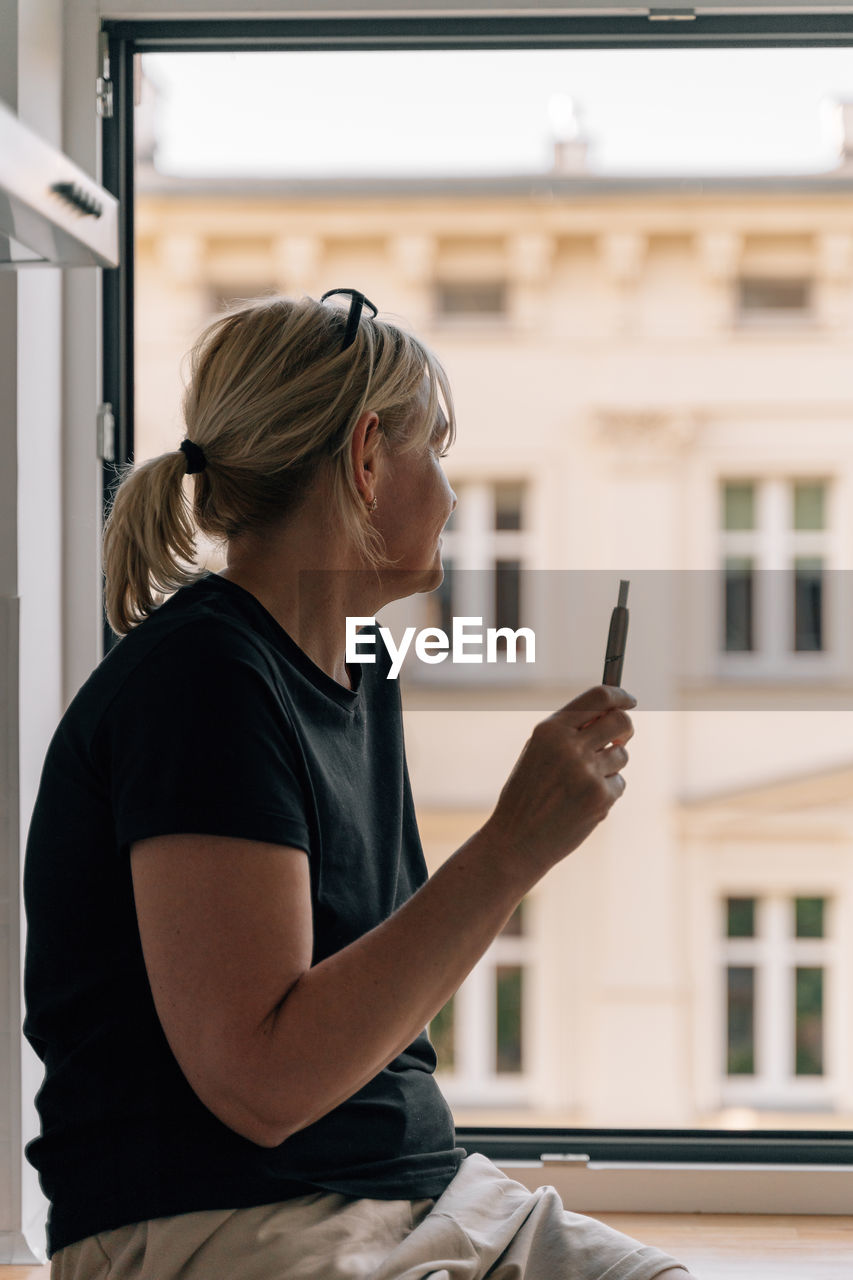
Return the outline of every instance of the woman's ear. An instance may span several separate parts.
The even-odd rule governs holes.
[[[351,459],[355,482],[365,502],[369,503],[375,496],[376,470],[381,444],[381,433],[379,427],[379,418],[375,411],[368,410],[361,415],[355,426],[351,442]]]

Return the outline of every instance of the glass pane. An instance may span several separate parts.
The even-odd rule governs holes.
[[[741,310],[745,312],[758,311],[762,312],[771,311],[786,313],[805,311],[809,309],[811,296],[811,281],[803,279],[763,278],[742,278],[739,283],[739,297]]]
[[[429,1035],[436,1052],[437,1060],[437,1071],[452,1072],[455,1066],[455,1018],[454,1005],[455,997],[451,997],[430,1023],[429,1030]]]
[[[516,631],[521,625],[520,613],[521,605],[521,563],[517,560],[500,560],[495,563],[495,627],[500,628],[505,627]],[[498,636],[497,641],[498,652],[505,652],[507,647],[506,637]],[[523,637],[517,648],[517,660],[523,658],[525,641]]]
[[[724,647],[727,652],[749,652],[754,650],[753,620],[754,600],[754,584],[753,563],[751,559],[728,557],[725,562],[724,593]]]
[[[488,282],[464,281],[462,282],[439,282],[436,287],[436,310],[439,315],[447,317],[471,315],[478,316],[500,316],[506,312],[506,287],[503,281]]]
[[[753,967],[731,967],[727,968],[727,1050],[726,1071],[728,1075],[755,1075],[755,971]]]
[[[726,899],[726,936],[732,938],[755,937],[755,918],[756,900],[752,898],[744,898],[738,897]]]
[[[794,567],[795,583],[794,597],[795,609],[795,651],[800,652],[823,650],[823,574],[821,558],[796,558]]]
[[[841,156],[802,105],[836,94],[853,100],[850,49],[441,50],[143,54],[134,194],[135,443],[140,459],[175,450],[184,432],[180,400],[186,353],[223,298],[266,291],[317,297],[335,285],[355,285],[378,305],[380,318],[401,319],[442,360],[455,394],[460,436],[447,461],[460,507],[450,521],[444,584],[411,598],[415,625],[451,631],[454,614],[505,618],[537,630],[537,662],[510,689],[481,697],[460,666],[442,683],[423,680],[404,697],[407,758],[429,868],[452,855],[491,809],[533,725],[596,681],[618,576],[642,565],[633,581],[628,663],[644,654],[665,681],[641,680],[626,794],[619,802],[630,840],[609,840],[607,875],[554,874],[543,889],[550,908],[511,923],[489,963],[519,959],[518,925],[569,979],[573,940],[589,920],[603,936],[626,943],[586,954],[583,982],[657,991],[682,1059],[675,1065],[683,1087],[663,1100],[659,1124],[726,1127],[725,1110],[708,1105],[707,1067],[687,1051],[695,1032],[725,1046],[714,1066],[722,1080],[729,1066],[755,1090],[751,1124],[779,1127],[773,1081],[794,1074],[793,965],[818,958],[795,938],[794,890],[784,925],[789,937],[761,939],[793,1006],[778,1035],[780,1062],[764,1062],[753,1035],[770,990],[764,968],[724,977],[725,964],[752,965],[764,897],[777,893],[778,845],[769,837],[739,841],[737,881],[719,841],[694,835],[684,796],[710,799],[736,834],[766,816],[772,826],[777,797],[791,826],[784,852],[793,876],[817,860],[848,891],[851,858],[833,837],[824,798],[799,785],[825,768],[829,741],[839,742],[831,672],[807,707],[811,664],[793,662],[794,647],[829,643],[830,582],[826,561],[826,599],[813,574],[802,572],[795,618],[794,555],[827,551],[834,467],[810,476],[793,464],[791,450],[804,437],[815,469],[829,458],[841,474],[853,468],[853,433],[845,430],[842,398],[829,393],[848,384],[853,309],[844,309],[845,289],[814,290],[807,304],[828,321],[806,332],[791,321],[804,312],[817,245],[844,277],[837,211],[825,195],[836,175],[843,187]],[[612,1010],[613,1041],[636,1046],[636,1070],[630,1073],[592,1035],[567,1041],[568,1062],[552,1049],[564,1008],[534,990],[539,968],[524,969],[531,1035],[525,1046],[524,1081],[542,1079],[549,1107],[517,1078],[499,1076],[519,1105],[499,1113],[505,1124],[654,1125],[655,1027],[627,999]],[[496,1123],[494,986],[487,980],[473,1026],[459,1024],[447,1094],[458,1123]],[[613,573],[598,614],[567,606],[545,585],[544,633],[531,609],[539,597],[531,568]],[[672,628],[658,626],[661,584],[723,568],[703,579],[719,595],[701,603],[717,632],[696,634],[694,616],[671,614]],[[765,562],[791,591],[786,614],[767,598],[766,620],[791,661],[758,688],[747,669],[765,646]],[[642,753],[654,752],[658,817],[673,833],[677,856],[649,876],[659,825],[643,821]],[[358,130],[351,85],[380,85],[394,107],[382,128]],[[789,1097],[792,1125],[853,1129],[853,1108],[819,1117]],[[826,1001],[824,1035],[849,1040],[852,1000]],[[542,531],[529,547],[535,561],[498,573],[496,558],[520,555],[517,529]],[[666,204],[666,221],[649,219],[649,175]],[[831,528],[845,573],[853,562],[853,541]],[[681,373],[666,395],[657,358]],[[578,110],[553,110],[569,84]],[[658,945],[676,958],[662,978]],[[819,893],[824,882],[798,878],[804,893]],[[665,909],[684,890],[685,914]]]
[[[793,487],[794,493],[794,530],[823,530],[825,526],[825,497],[826,485],[821,482],[795,482]]]
[[[824,938],[824,918],[825,898],[795,898],[795,937],[800,938]]]
[[[751,482],[726,482],[723,487],[723,529],[731,531],[755,529],[755,485]]]
[[[521,1073],[523,1060],[522,1029],[523,973],[520,965],[497,965],[495,972],[496,1027],[495,1062],[496,1073]]]
[[[524,484],[513,482],[500,482],[495,485],[495,530],[520,530],[522,526],[522,507],[524,492]]]
[[[823,1075],[824,1068],[824,969],[817,967],[798,967],[795,971],[795,996],[796,1018],[795,1043],[795,1072],[797,1076]]]

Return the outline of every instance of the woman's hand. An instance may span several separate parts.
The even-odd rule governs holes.
[[[534,729],[501,792],[495,810],[482,829],[508,857],[523,861],[525,869],[537,879],[583,842],[626,789],[621,771],[629,760],[625,746],[635,731],[625,708],[636,706],[636,700],[622,689],[600,684],[579,696],[537,725]]]

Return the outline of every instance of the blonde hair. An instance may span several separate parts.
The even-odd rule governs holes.
[[[382,536],[370,520],[352,473],[349,447],[355,425],[365,410],[376,410],[384,443],[392,453],[423,445],[434,432],[442,402],[447,420],[447,444],[455,437],[455,420],[448,378],[435,356],[417,339],[395,324],[363,315],[354,344],[341,351],[347,311],[306,297],[298,300],[275,296],[249,301],[219,317],[203,331],[191,352],[191,371],[182,406],[188,438],[203,449],[207,467],[195,475],[192,502],[184,489],[187,459],[180,449],[127,469],[116,492],[104,532],[105,603],[110,626],[124,635],[153,611],[167,595],[201,576],[194,543],[197,530],[218,542],[280,522],[297,510],[308,486],[324,466],[329,473],[331,509],[368,568],[389,567]],[[416,413],[425,378],[429,392],[424,409]]]

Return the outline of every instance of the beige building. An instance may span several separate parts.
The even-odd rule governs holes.
[[[442,592],[386,611],[390,628],[449,624],[454,615],[536,632],[536,662],[429,665],[407,658],[403,673],[409,764],[427,858],[435,866],[486,819],[533,723],[600,678],[607,624],[620,577],[631,579],[631,635],[623,682],[639,699],[626,795],[585,845],[541,884],[434,1026],[445,1089],[460,1120],[617,1126],[851,1127],[853,1123],[853,634],[848,584],[853,551],[853,185],[844,164],[834,173],[794,179],[608,179],[585,171],[582,145],[564,148],[553,173],[495,180],[220,182],[166,180],[141,158],[136,213],[137,457],[174,449],[180,438],[180,357],[223,300],[270,290],[317,295],[337,285],[361,288],[385,314],[399,316],[434,347],[450,372],[459,416],[459,440],[444,464],[460,500],[443,546],[448,573]]]

